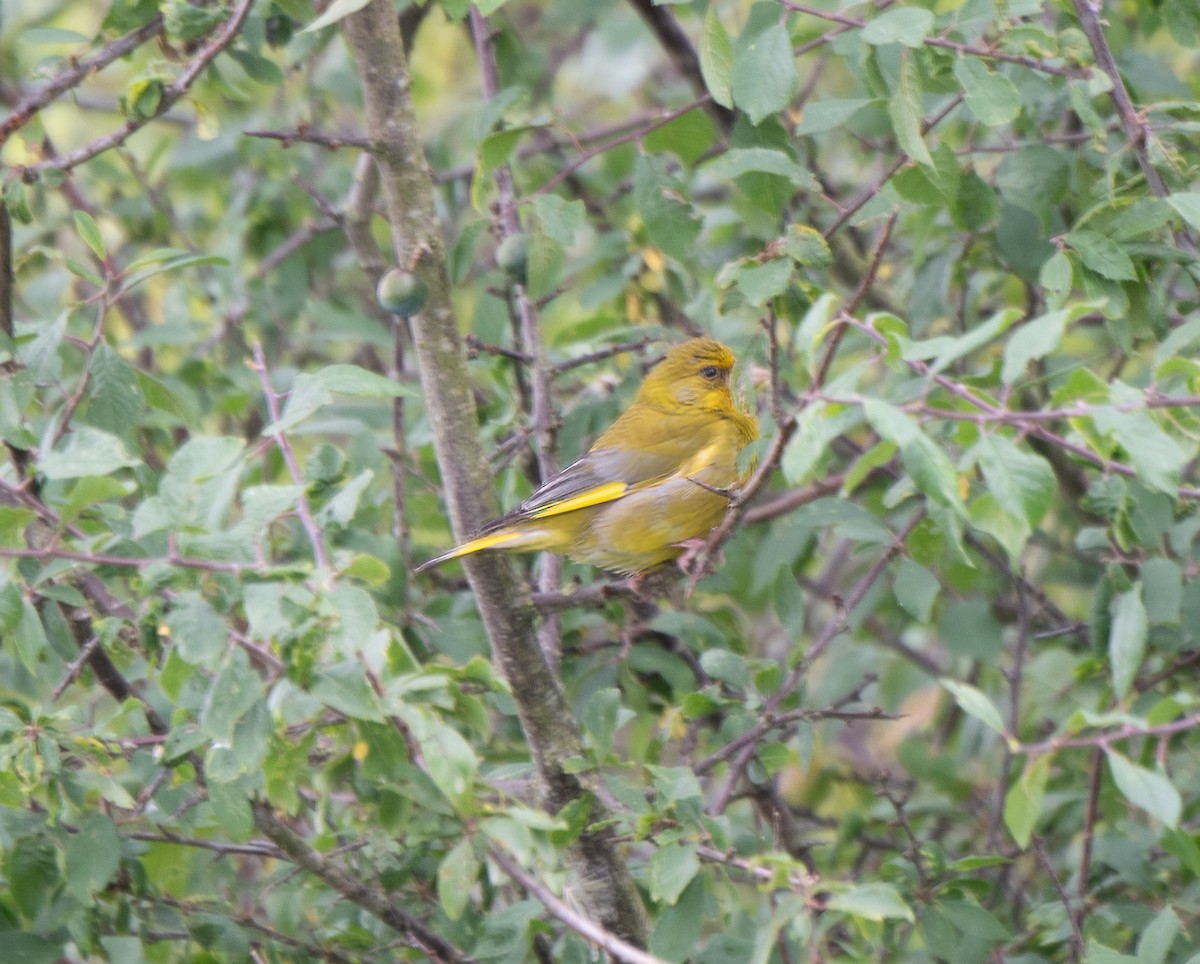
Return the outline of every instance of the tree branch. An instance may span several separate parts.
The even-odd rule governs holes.
[[[429,293],[425,307],[410,322],[435,452],[444,483],[448,509],[456,536],[462,537],[496,515],[495,499],[482,449],[464,351],[452,305],[439,223],[433,205],[433,181],[420,142],[412,102],[408,69],[395,12],[388,0],[376,0],[341,21],[363,86],[369,134],[380,173],[395,250],[425,282]],[[568,771],[568,761],[582,753],[582,740],[560,684],[549,668],[534,636],[534,608],[510,561],[501,554],[479,554],[463,560],[496,660],[510,686],[541,782],[544,805],[552,813],[586,793],[577,775]],[[588,829],[571,849],[575,870],[588,884],[583,890],[590,915],[627,942],[645,944],[647,925],[637,890],[606,829]],[[593,800],[593,821],[602,824],[600,805]]]

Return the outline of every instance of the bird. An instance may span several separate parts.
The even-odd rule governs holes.
[[[646,375],[632,403],[579,459],[545,482],[516,509],[484,525],[474,537],[417,567],[418,573],[466,555],[489,550],[551,552],[633,578],[695,549],[723,517],[745,474],[738,469],[741,451],[758,437],[757,418],[734,402],[729,379],[736,358],[731,350],[716,340],[700,337],[675,345]]]

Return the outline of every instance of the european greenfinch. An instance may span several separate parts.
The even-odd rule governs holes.
[[[736,406],[730,390],[730,374],[736,358],[727,346],[706,338],[695,338],[672,348],[645,378],[632,404],[596,441],[584,456],[551,478],[515,510],[485,525],[476,537],[418,567],[422,571],[452,559],[485,550],[548,551],[622,574],[637,574],[676,558],[703,538],[724,518],[733,489],[744,479],[738,463],[742,448],[759,437],[756,417]]]

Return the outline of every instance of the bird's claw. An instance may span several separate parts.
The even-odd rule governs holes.
[[[707,539],[694,538],[677,543],[684,551],[675,559],[679,569],[688,576],[686,596],[690,598],[699,580],[714,571],[723,561],[723,552],[717,548],[715,560],[707,548]]]

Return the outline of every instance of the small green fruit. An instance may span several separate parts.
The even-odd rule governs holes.
[[[514,282],[525,283],[528,261],[528,238],[526,234],[518,232],[505,238],[496,249],[496,263]]]
[[[377,288],[377,301],[386,311],[405,317],[410,317],[420,311],[425,304],[428,296],[428,288],[423,280],[410,271],[395,267],[381,278]]]

